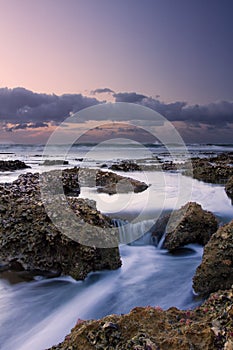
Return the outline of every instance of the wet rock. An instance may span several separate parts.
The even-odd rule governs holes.
[[[138,307],[132,310],[129,314],[123,315],[110,315],[102,319],[93,321],[83,321],[75,326],[63,342],[53,347],[49,350],[66,350],[70,349],[77,350],[107,349],[118,350],[179,350],[205,350],[224,349],[232,343],[233,337],[232,331],[233,327],[233,320],[232,315],[233,289],[226,291],[220,291],[214,294],[201,306],[193,310],[179,310],[173,307],[165,311],[158,307]],[[113,328],[103,327],[107,324],[114,324]]]
[[[84,279],[90,271],[105,269],[117,269],[121,264],[118,248],[118,241],[116,235],[111,229],[112,225],[110,220],[96,209],[93,201],[76,198],[65,198],[64,194],[57,193],[53,194],[49,197],[51,213],[48,212],[48,207],[45,207],[46,200],[42,201],[41,196],[39,178],[39,174],[33,174],[29,173],[21,176],[11,184],[7,184],[0,186],[0,204],[1,208],[0,217],[0,262],[4,262],[5,266],[8,265],[11,270],[18,264],[26,271],[39,274],[50,274],[55,275],[64,274],[69,275],[76,279]],[[105,246],[108,246],[108,242],[115,244],[116,248],[96,248],[94,243],[99,239],[103,239]],[[60,231],[53,222],[59,223],[63,221],[66,232]],[[74,214],[77,219],[73,224],[70,219],[69,210]],[[99,228],[106,228],[109,235],[105,234],[105,230],[103,230],[102,236],[99,236]],[[85,246],[79,243],[84,239],[89,242],[89,246]],[[53,213],[53,209],[57,210]]]
[[[192,159],[192,170],[190,167],[190,163],[186,165],[190,168],[185,170],[184,175],[191,176],[196,179],[202,181],[212,183],[225,183],[229,177],[233,175],[233,169],[232,165],[233,161],[233,157],[230,155],[226,156],[225,153],[223,156],[219,156],[216,158],[208,158],[200,159],[198,158]],[[184,167],[185,169],[185,164]]]
[[[133,192],[137,193],[145,191],[149,186],[143,182],[119,175],[112,172],[104,171],[99,170],[82,168],[82,169],[75,168],[73,169],[67,169],[65,174],[77,174],[80,186],[93,187],[97,187],[97,191],[103,193],[111,194]]]
[[[43,163],[42,165],[44,166],[48,166],[61,165],[68,165],[69,163],[68,161],[64,160],[50,160],[46,159]]]
[[[169,215],[166,215],[159,220],[154,226],[152,235],[158,237],[159,240],[164,232],[166,234],[164,242],[163,247],[171,251],[173,251],[188,244],[193,243],[198,243],[204,245],[208,242],[212,234],[217,231],[218,225],[217,221],[215,217],[212,213],[202,209],[201,205],[194,202],[189,202],[178,210],[173,211],[173,213]]]
[[[233,205],[233,176],[231,176],[228,180],[225,187],[225,190],[229,198],[231,199]]]
[[[219,289],[225,289],[230,288],[233,284],[233,220],[230,223],[219,228],[217,232],[213,234],[211,238],[205,247],[202,261],[200,265],[197,269],[195,275],[193,279],[193,287],[196,292],[202,294],[207,294],[211,292],[216,291]]]
[[[12,171],[24,169],[30,168],[31,167],[27,165],[23,162],[18,160],[12,160],[6,161],[0,160],[0,171]]]
[[[122,161],[119,163],[113,164],[108,168],[115,171],[122,171],[126,172],[133,171],[138,171],[142,170],[140,166],[135,162],[133,161]]]

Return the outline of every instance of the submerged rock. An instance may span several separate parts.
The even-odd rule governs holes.
[[[23,162],[18,160],[12,160],[6,161],[0,160],[0,171],[12,171],[24,169],[30,168],[31,167],[27,165]]]
[[[218,225],[217,221],[214,215],[210,212],[202,209],[201,205],[194,202],[189,202],[178,210],[173,211],[173,213],[169,215],[166,215],[157,222],[154,227],[152,235],[158,237],[159,240],[164,232],[165,238],[163,245],[163,247],[171,251],[191,243],[198,243],[204,245],[208,242],[212,234],[217,231]]]
[[[228,196],[231,200],[233,204],[233,176],[231,176],[228,180],[225,187],[225,190]]]
[[[111,315],[99,320],[89,321],[78,320],[76,325],[62,343],[53,347],[49,350],[90,350],[94,349],[125,350],[188,350],[193,349],[198,350],[231,349],[230,347],[233,343],[233,335],[232,331],[233,327],[233,289],[226,291],[220,291],[212,296],[201,306],[193,310],[179,310],[174,307],[164,311],[158,307],[137,307],[128,314],[124,315]]]
[[[205,247],[202,261],[200,265],[197,269],[195,275],[193,279],[193,287],[196,292],[202,294],[207,294],[218,290],[219,289],[225,289],[230,288],[233,284],[233,221],[219,228],[217,232],[213,234],[211,238]]]
[[[68,165],[69,163],[68,161],[64,160],[52,160],[46,159],[43,163],[42,165],[44,166],[48,166],[61,165]]]
[[[4,266],[8,266],[12,270],[14,265],[19,266],[24,270],[39,274],[51,274],[55,275],[64,274],[69,275],[76,279],[83,279],[91,271],[103,269],[117,269],[121,264],[118,247],[118,242],[115,233],[111,231],[111,221],[105,216],[98,211],[92,201],[75,198],[66,199],[64,195],[56,194],[50,196],[50,208],[60,209],[59,215],[52,211],[49,216],[41,197],[39,182],[39,174],[28,174],[21,176],[11,184],[6,184],[0,187],[0,260]],[[114,243],[116,248],[96,248],[94,244],[97,239],[103,239],[107,246],[108,240]],[[65,235],[52,221],[52,219],[64,223],[67,233]],[[99,233],[98,228],[106,228],[109,234],[105,237],[103,229],[103,237],[98,236]],[[72,212],[77,220],[74,225],[70,219],[69,210]],[[86,246],[79,243],[84,238],[88,239],[90,246]]]

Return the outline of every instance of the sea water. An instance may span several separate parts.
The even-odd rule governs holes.
[[[196,267],[200,264],[203,250],[199,245],[190,245],[182,249],[176,254],[171,254],[155,246],[150,236],[150,230],[157,218],[164,213],[171,211],[190,201],[194,201],[202,205],[203,209],[212,211],[217,217],[220,224],[230,221],[233,217],[233,212],[230,200],[226,195],[223,186],[209,184],[186,177],[179,173],[142,171],[123,173],[127,176],[144,181],[150,185],[146,191],[139,193],[118,194],[110,196],[104,193],[98,194],[95,189],[81,188],[81,197],[87,197],[96,200],[98,209],[115,219],[127,221],[127,228],[119,227],[122,243],[119,248],[122,260],[122,267],[114,271],[103,271],[90,273],[84,281],[76,281],[67,276],[46,280],[38,277],[36,281],[13,283],[8,279],[0,278],[0,350],[14,349],[21,350],[43,350],[63,340],[66,335],[79,319],[96,319],[112,313],[120,314],[129,312],[133,307],[150,305],[159,306],[165,309],[174,306],[184,309],[193,308],[202,301],[194,295],[192,288],[192,280]],[[1,146],[1,159],[19,159],[24,161],[32,167],[29,171],[42,171],[58,167],[45,167],[41,165],[43,158],[43,146],[29,146],[18,145],[14,146]],[[77,160],[91,153],[93,145],[84,145],[68,155],[69,165],[82,165],[82,161]],[[191,145],[190,152],[204,154],[229,150],[230,146]],[[1,173],[0,182],[11,181],[25,171]],[[87,160],[87,165],[95,168],[101,165],[104,159],[104,150],[98,160],[94,157]],[[150,147],[150,151],[155,156],[170,158],[164,149]],[[123,158],[119,156],[118,151],[112,152],[112,157],[104,160],[109,164]],[[149,163],[154,161],[150,154],[144,161]],[[49,159],[59,159],[59,154],[55,154]],[[130,245],[124,244],[124,239],[131,241]],[[137,238],[136,242],[132,241]]]

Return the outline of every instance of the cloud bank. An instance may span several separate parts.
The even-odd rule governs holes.
[[[71,114],[87,107],[101,103],[95,98],[86,97],[80,94],[66,94],[59,96],[52,94],[53,95],[39,93],[35,93],[29,90],[22,88],[16,88],[12,89],[4,88],[0,88],[0,118],[1,122],[7,124],[14,124],[6,130],[11,131],[19,129],[47,127],[47,123],[58,124]]]
[[[186,102],[182,101],[178,101],[171,103],[165,103],[153,98],[142,95],[135,92],[130,93],[126,92],[127,93],[119,93],[114,95],[116,102],[121,102],[136,103],[152,109],[160,113],[171,122],[181,121],[185,122],[189,124],[194,124],[197,126],[203,124],[214,126],[226,126],[230,123],[233,123],[233,101],[221,101],[205,105],[200,105],[188,106]]]
[[[177,101],[170,103],[161,102],[158,95],[154,98],[135,92],[121,92],[117,93],[109,88],[100,88],[92,91],[93,97],[88,97],[81,94],[64,94],[60,96],[53,94],[36,93],[24,88],[19,87],[14,89],[0,88],[0,124],[3,130],[13,133],[19,130],[24,131],[36,129],[49,129],[49,126],[55,126],[59,124],[69,116],[87,107],[93,106],[102,103],[94,95],[105,93],[111,94],[116,102],[122,102],[135,103],[147,107],[158,112],[174,124],[188,142],[193,142],[192,137],[198,141],[200,135],[202,141],[210,142],[215,139],[222,140],[222,142],[232,142],[233,138],[233,101],[221,101],[203,105],[196,105],[190,106],[184,101]],[[153,125],[153,120],[150,120],[148,116],[142,116],[141,126]],[[129,121],[134,121],[133,115],[131,116]],[[96,116],[96,120],[99,120],[100,116]],[[228,140],[223,139],[225,134]],[[211,135],[211,140],[207,137]],[[80,120],[81,123],[86,120]]]

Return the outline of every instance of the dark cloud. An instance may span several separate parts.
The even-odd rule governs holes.
[[[0,88],[0,123],[4,130],[9,131],[13,131],[21,129],[45,128],[49,125],[58,125],[70,115],[87,107],[102,103],[95,98],[86,97],[80,94],[66,94],[59,96],[52,94],[35,93],[29,90],[22,88],[9,89],[7,88]],[[222,101],[213,103],[206,105],[197,105],[189,106],[186,102],[178,101],[171,103],[165,103],[156,98],[149,97],[135,92],[122,92],[113,94],[116,102],[126,102],[135,103],[152,109],[160,113],[171,122],[182,122],[194,128],[202,128],[203,124],[211,128],[226,128],[233,123],[233,102],[229,101]],[[142,116],[140,111],[139,115],[128,116],[129,120],[138,120],[141,126],[154,125],[155,122],[153,114],[149,113]],[[111,89],[107,88],[93,90],[95,93],[108,92],[114,93]],[[103,113],[100,111],[95,114],[95,120],[103,120]],[[79,122],[86,122],[85,117],[82,121],[81,117]]]
[[[229,101],[221,101],[205,105],[198,105],[188,106],[186,102],[181,101],[177,101],[172,103],[165,103],[151,97],[147,97],[143,95],[140,95],[135,92],[130,93],[119,93],[114,95],[116,102],[123,102],[136,103],[152,109],[156,111],[161,114],[171,122],[180,121],[195,125],[196,127],[200,127],[202,123],[203,124],[215,126],[226,126],[230,123],[233,123],[233,102]]]
[[[93,95],[104,93],[114,93],[114,91],[112,89],[108,88],[97,88],[99,89],[92,90],[91,93]]]
[[[29,90],[22,88],[16,88],[12,89],[4,88],[0,88],[0,117],[2,122],[20,125],[18,128],[23,128],[26,124],[30,123],[31,126],[27,126],[26,128],[31,127],[40,127],[38,123],[50,123],[58,124],[71,114],[90,106],[100,103],[97,99],[86,97],[80,94],[65,94],[60,96],[54,95],[35,93]]]
[[[135,93],[137,92],[132,92],[128,93],[124,92],[126,93],[117,93],[113,94],[113,98],[114,97],[116,102],[124,102],[135,103],[139,103],[147,96],[140,94]]]

